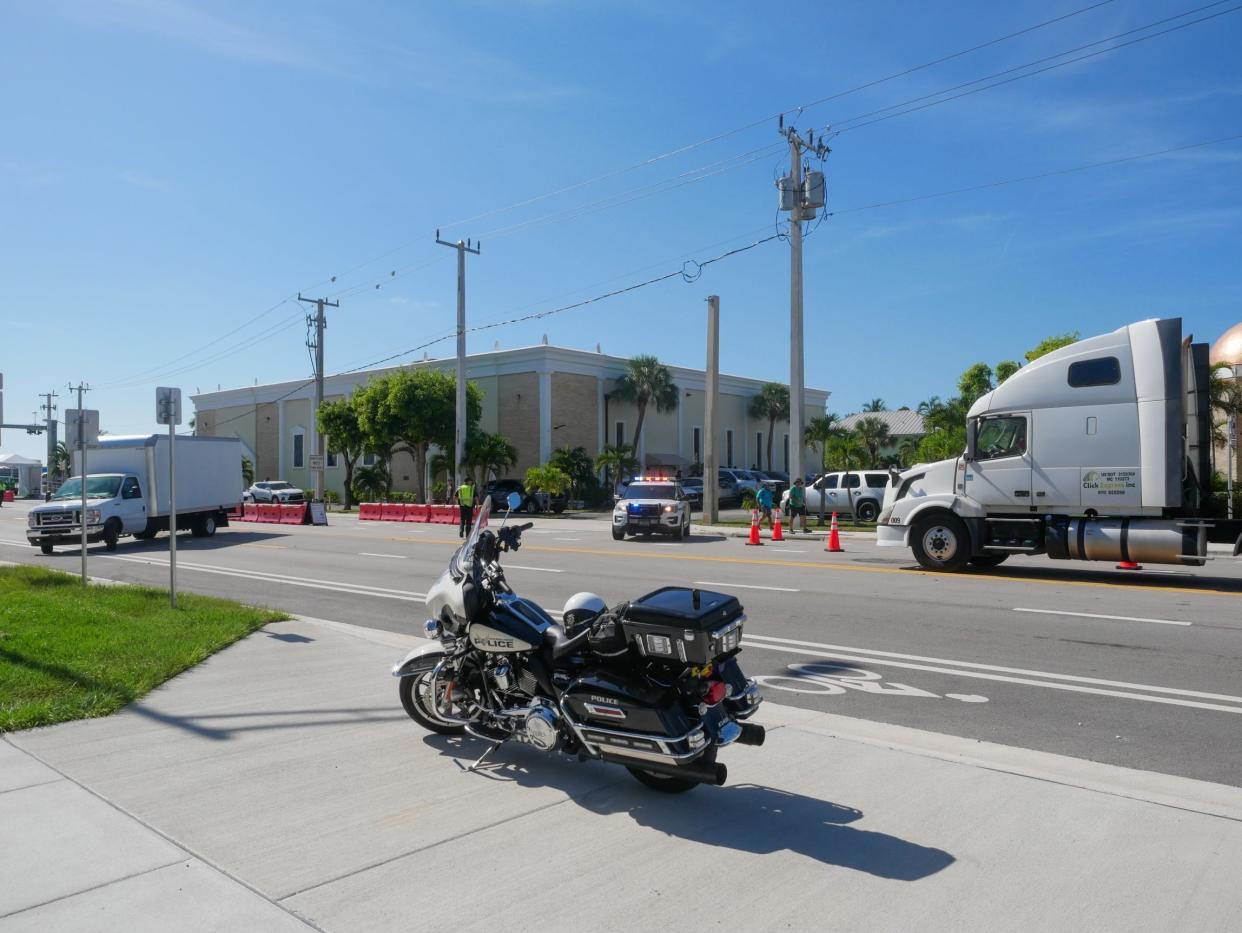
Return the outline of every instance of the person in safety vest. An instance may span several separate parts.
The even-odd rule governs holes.
[[[465,537],[471,530],[475,491],[471,480],[468,478],[455,490],[460,513],[459,526],[459,537]]]

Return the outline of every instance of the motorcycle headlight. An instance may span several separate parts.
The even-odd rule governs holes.
[[[424,622],[424,633],[426,638],[431,639],[437,639],[440,635],[440,624],[438,620],[433,619],[429,619]]]

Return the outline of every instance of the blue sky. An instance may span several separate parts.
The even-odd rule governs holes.
[[[40,393],[82,379],[97,387],[87,399],[113,433],[152,430],[153,386],[178,385],[188,392],[309,376],[296,291],[344,295],[329,317],[327,371],[341,371],[451,333],[456,309],[453,252],[433,244],[434,233],[483,239],[483,256],[469,259],[469,312],[472,325],[547,309],[678,268],[773,233],[777,220],[773,178],[786,167],[773,120],[598,182],[501,210],[1088,5],[1089,0],[1049,3],[832,3],[783,21],[749,3],[380,2],[0,2],[0,258],[6,422],[28,420]],[[1016,357],[1047,334],[1077,329],[1088,335],[1153,315],[1181,315],[1199,339],[1213,339],[1241,317],[1242,140],[1054,178],[865,211],[853,208],[1242,134],[1242,11],[1136,45],[924,110],[839,133],[826,165],[830,210],[806,242],[806,382],[833,391],[830,408],[844,415],[877,395],[893,407],[952,392],[957,374],[970,363]],[[709,267],[690,285],[677,279],[555,317],[474,335],[471,351],[550,342],[619,354],[654,353],[669,363],[703,366],[704,297],[721,294],[723,369],[783,381],[788,375],[788,246],[778,240]],[[1205,2],[1110,2],[1079,16],[809,109],[795,119],[800,128],[853,127],[848,119],[1179,14]],[[43,440],[6,431],[2,449],[41,456]]]

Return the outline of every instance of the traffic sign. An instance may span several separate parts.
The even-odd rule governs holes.
[[[65,412],[66,437],[65,441],[66,447],[71,451],[83,446],[95,445],[98,441],[99,429],[99,410],[86,410],[70,409]]]
[[[156,387],[156,422],[163,425],[180,425],[182,420],[181,409],[181,392],[180,388]]]

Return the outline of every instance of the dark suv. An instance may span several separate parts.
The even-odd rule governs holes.
[[[516,511],[535,513],[547,510],[560,514],[566,508],[567,500],[563,494],[551,495],[541,493],[529,494],[521,481],[514,479],[491,480],[484,488],[483,497],[491,497],[493,512],[504,513],[508,508],[507,500],[510,493],[517,493],[523,500]]]

